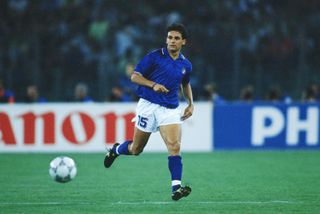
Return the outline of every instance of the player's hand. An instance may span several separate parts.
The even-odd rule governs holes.
[[[153,86],[153,90],[159,93],[168,93],[169,91],[166,87],[160,84],[156,84]]]
[[[192,104],[190,105],[188,105],[184,111],[184,113],[182,117],[181,116],[181,120],[185,120],[192,116],[194,109],[194,105]]]

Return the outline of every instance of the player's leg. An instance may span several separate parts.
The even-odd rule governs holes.
[[[174,191],[178,189],[181,185],[182,171],[182,159],[180,155],[181,135],[181,125],[179,124],[169,124],[171,125],[160,126],[160,133],[166,145],[169,154],[168,159],[168,166],[171,174],[172,184],[172,191]]]
[[[106,168],[110,167],[115,159],[120,155],[138,155],[142,152],[144,148],[147,143],[150,136],[153,131],[156,131],[156,121],[153,112],[157,105],[155,105],[146,100],[140,99],[137,106],[136,110],[135,125],[133,140],[128,140],[120,144],[116,143],[108,152],[105,157],[104,164]]]
[[[139,155],[143,150],[148,141],[149,138],[151,134],[150,132],[145,132],[135,127],[133,141],[126,141],[123,143],[115,147],[114,152],[118,155]]]
[[[162,137],[166,145],[168,152],[170,156],[180,156],[181,135],[181,125],[179,124],[171,124],[167,125],[164,125],[160,126],[159,130]]]
[[[175,200],[179,200],[180,198],[185,197],[189,195],[191,191],[191,188],[187,186],[183,187],[181,186],[182,172],[182,158],[180,154],[181,138],[181,125],[179,124],[169,124],[171,125],[166,125],[160,126],[160,133],[166,145],[169,154],[168,161],[168,166],[171,174],[172,186],[172,199]]]
[[[117,143],[108,151],[104,160],[104,167],[109,168],[117,157],[120,155],[139,155],[143,150],[148,141],[149,138],[151,134],[150,132],[145,132],[140,130],[136,127],[135,127],[133,140],[128,140],[120,144]]]
[[[134,155],[138,155],[142,152],[148,141],[151,134],[151,132],[146,132],[141,130],[136,127],[135,128],[133,142],[130,144],[129,145],[128,149],[130,154]]]

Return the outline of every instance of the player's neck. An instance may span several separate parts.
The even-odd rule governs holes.
[[[176,51],[172,52],[174,51],[169,51],[169,56],[170,54],[171,58],[175,60],[179,57],[180,51]]]

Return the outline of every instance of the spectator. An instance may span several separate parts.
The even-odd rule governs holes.
[[[319,92],[318,85],[314,83],[313,83],[309,85],[304,91],[302,95],[302,101],[309,102],[315,102],[320,100],[318,100]]]
[[[0,103],[14,103],[15,101],[15,99],[13,93],[10,91],[5,89],[5,86],[2,80],[0,78]]]
[[[270,88],[266,96],[266,100],[269,101],[276,102],[281,101],[281,92],[279,88],[277,87],[274,87]]]
[[[131,96],[131,100],[138,100],[137,93],[137,91],[138,85],[132,82],[131,79],[131,75],[133,74],[134,70],[134,64],[130,63],[128,63],[125,68],[126,72],[125,75],[121,75],[119,82],[120,86],[123,90],[125,94],[127,94],[130,98]]]
[[[121,87],[117,86],[116,86],[112,88],[112,90],[111,94],[109,98],[109,101],[114,102],[127,102],[132,101],[131,97],[126,94]]]
[[[220,104],[225,102],[225,101],[217,92],[216,88],[216,84],[214,83],[209,83],[204,86],[203,98],[206,100],[211,101],[216,104]]]
[[[88,94],[88,88],[86,84],[82,83],[78,83],[75,88],[74,97],[74,101],[77,102],[93,102],[93,100]]]
[[[241,89],[240,96],[240,100],[246,102],[252,102],[254,99],[254,87],[252,85],[248,85],[246,86]]]
[[[28,86],[27,87],[27,93],[24,101],[27,103],[45,103],[46,101],[47,100],[43,97],[39,96],[39,94],[38,89],[36,85],[30,85]]]

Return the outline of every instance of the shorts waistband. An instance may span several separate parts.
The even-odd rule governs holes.
[[[175,109],[179,106],[170,104],[165,104],[155,103],[148,100],[144,98],[140,98],[140,99],[154,104],[159,105],[166,108],[173,109]]]

